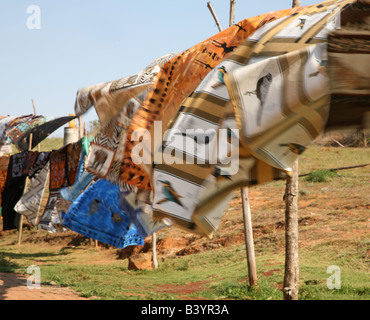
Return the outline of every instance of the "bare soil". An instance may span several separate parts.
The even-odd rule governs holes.
[[[43,285],[38,288],[30,286],[29,288],[27,285],[27,280],[28,276],[11,273],[0,273],[0,300],[89,300],[86,298],[81,297],[71,289],[54,285]]]

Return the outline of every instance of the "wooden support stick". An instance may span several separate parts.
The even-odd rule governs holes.
[[[236,0],[230,0],[230,11],[229,22],[229,26],[230,26],[234,25],[235,21],[235,6]]]
[[[222,29],[219,22],[217,17],[213,9],[211,2],[207,2],[207,6],[209,9],[213,17],[220,32],[222,31]]]
[[[35,104],[33,99],[31,99],[32,101],[34,113],[35,117],[37,115],[36,110]]]
[[[79,124],[79,139],[82,139],[83,135],[83,126],[82,117],[80,116],[78,116]]]
[[[283,290],[284,300],[298,300],[298,284],[299,272],[298,249],[298,176],[298,158],[294,163],[292,169],[292,177],[288,178],[286,183],[285,200],[286,207],[285,214],[285,266],[284,285]]]
[[[285,194],[285,203],[286,207],[285,212],[285,268],[283,292],[284,300],[298,300],[298,287],[299,271],[298,248],[298,181],[298,157],[293,164],[292,169],[292,176],[287,178]],[[293,0],[292,7],[300,7],[301,1],[299,0]]]
[[[34,116],[37,116],[36,108],[35,106],[34,99],[31,99],[32,101],[33,108],[34,112]],[[40,144],[37,145],[38,151],[39,153],[41,149],[40,148]],[[32,144],[30,144],[30,146],[29,150],[33,149],[32,148]]]
[[[257,270],[256,266],[254,246],[253,231],[252,226],[250,205],[248,187],[241,188],[242,205],[242,209],[244,222],[244,226],[246,249],[246,253],[247,259],[248,269],[249,283],[251,287],[257,285]],[[230,0],[230,7],[229,26],[232,26],[234,24],[235,12],[235,0]]]
[[[251,218],[251,213],[249,199],[248,187],[241,188],[242,203],[242,207],[244,222],[245,239],[246,245],[246,250],[248,267],[249,281],[250,286],[253,286],[257,284],[257,271],[255,258],[254,245],[252,225]]]
[[[21,214],[19,223],[18,238],[18,242],[17,242],[19,246],[21,243],[22,234],[23,224],[23,214]]]
[[[153,265],[154,269],[157,269],[158,267],[157,255],[156,248],[157,237],[155,231],[152,235],[152,255]]]

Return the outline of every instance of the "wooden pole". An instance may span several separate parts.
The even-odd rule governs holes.
[[[220,25],[219,21],[213,9],[211,2],[207,2],[207,6],[209,9],[213,17],[220,32],[222,31],[222,29]]]
[[[152,235],[152,255],[153,265],[154,269],[157,269],[158,267],[157,255],[156,248],[157,237],[155,231]]]
[[[35,99],[31,99],[33,107],[34,112],[34,116],[38,115],[37,114],[35,105],[34,100]],[[38,151],[39,153],[40,151],[40,144],[37,145]],[[32,144],[30,144],[30,146],[29,150],[33,149],[32,148]]]
[[[230,0],[230,11],[229,22],[229,26],[230,26],[234,25],[235,21],[234,22],[235,16],[235,6],[236,0]]]
[[[298,248],[298,158],[294,163],[292,170],[292,177],[287,178],[285,194],[285,203],[286,207],[285,214],[285,249],[286,253],[285,260],[285,264],[284,285],[283,290],[284,300],[298,300],[298,285],[299,271]]]
[[[243,187],[245,188],[241,188],[242,207],[244,222],[245,239],[246,245],[246,251],[248,267],[249,283],[251,287],[257,284],[257,271],[255,257],[254,245],[252,225],[251,218],[251,213],[249,199],[248,187]]]
[[[244,224],[245,239],[246,247],[246,252],[248,268],[248,273],[250,287],[251,286],[257,285],[257,270],[256,266],[254,244],[253,233],[251,217],[251,213],[248,187],[241,188],[242,208]],[[234,24],[235,10],[235,6],[236,0],[230,0],[230,5],[229,26],[232,26]]]
[[[21,243],[22,234],[23,224],[23,214],[21,214],[19,223],[18,238],[18,242],[17,242],[19,246]]]
[[[283,293],[284,300],[298,300],[298,287],[299,271],[298,248],[298,174],[298,159],[296,159],[292,167],[292,177],[288,177],[286,182],[285,199],[286,210],[285,211],[285,267]],[[301,4],[301,0],[293,0],[292,7],[299,7]]]
[[[35,117],[37,115],[36,110],[35,104],[33,99],[31,99],[32,101],[34,113]]]
[[[79,124],[79,139],[83,139],[82,138],[84,134],[82,118],[81,116],[78,116]]]

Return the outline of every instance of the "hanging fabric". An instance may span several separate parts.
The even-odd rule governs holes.
[[[20,216],[14,209],[15,204],[16,204],[23,194],[25,186],[27,175],[23,174],[23,169],[26,165],[28,151],[26,151],[21,153],[15,154],[10,157],[7,175],[5,184],[4,189],[2,193],[2,206],[3,228],[4,231],[19,228]]]
[[[78,233],[121,249],[131,245],[144,245],[144,238],[137,230],[120,206],[119,199],[119,187],[105,180],[101,179],[94,183],[87,189],[72,203],[67,212],[62,214],[62,225]]]
[[[321,4],[303,8],[297,13],[266,23],[254,33],[226,59],[209,73],[192,94],[183,102],[179,113],[173,120],[169,127],[185,133],[185,129],[198,129],[218,131],[225,118],[226,110],[232,105],[235,113],[234,117],[239,130],[241,163],[250,163],[243,179],[236,186],[267,182],[279,177],[283,173],[289,174],[293,162],[316,137],[323,132],[328,110],[329,95],[327,78],[322,67],[327,61],[326,50],[327,34],[338,26],[340,11],[355,1],[327,1]],[[205,220],[201,221],[194,216],[195,209],[200,210],[199,204],[201,195],[209,191],[208,184],[215,172],[215,165],[200,158],[193,149],[193,163],[153,165],[153,177],[154,197],[153,206],[153,216],[170,216],[179,224],[192,230],[197,222],[202,230],[210,229]],[[189,156],[189,151],[175,145],[164,142],[161,148],[172,154],[171,147],[176,153],[176,157],[182,160]],[[211,155],[217,146],[217,135],[208,138],[207,142]],[[208,195],[208,199],[217,198],[218,186]],[[236,177],[237,180],[244,175],[239,172]],[[185,135],[184,140],[192,138]],[[171,199],[165,201],[164,196]],[[201,146],[197,141],[196,146]]]
[[[0,159],[0,209],[2,206],[2,193],[4,189],[7,176],[8,172],[9,162],[10,160],[10,156],[1,156]]]
[[[30,224],[34,226],[37,224],[38,214],[40,210],[42,199],[44,194],[45,188],[47,184],[50,170],[50,164],[49,161],[40,172],[35,174],[31,179],[30,184],[27,189],[19,200],[14,207],[14,210],[20,214],[24,215],[30,223]]]
[[[120,206],[134,224],[138,231],[144,238],[158,231],[163,228],[173,225],[169,220],[165,219],[159,219],[153,220],[151,206],[146,203],[150,201],[143,202],[139,200],[137,194],[130,192],[120,192],[119,197]]]
[[[120,170],[120,180],[144,190],[152,190],[151,179],[152,163],[160,151],[162,136],[170,122],[176,115],[182,103],[196,88],[201,81],[221,62],[229,57],[252,33],[271,21],[277,20],[297,12],[302,8],[294,8],[275,12],[269,13],[243,20],[208,39],[175,56],[164,65],[158,74],[158,78],[152,91],[133,118],[127,134],[127,140]],[[137,164],[132,158],[132,150],[140,142],[132,140],[134,131],[147,130],[150,138],[148,145],[150,148],[149,152],[150,162]],[[162,121],[159,130],[155,126],[155,121]],[[201,91],[197,97],[202,98]],[[160,135],[157,140],[153,137]]]

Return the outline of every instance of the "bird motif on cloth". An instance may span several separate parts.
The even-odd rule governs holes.
[[[327,65],[328,61],[326,60],[322,60],[315,58],[319,65],[318,67],[318,71],[317,71],[313,73],[309,74],[309,77],[313,77],[318,75],[321,74],[323,76],[328,78],[327,71]]]
[[[211,70],[214,68],[208,63],[203,62],[197,59],[195,59],[194,62],[195,63],[202,66],[206,69],[209,68]]]
[[[286,143],[284,144],[280,144],[281,147],[288,147],[290,151],[294,153],[295,154],[299,155],[303,153],[306,148],[303,146],[299,144],[293,143]]]
[[[181,207],[185,207],[184,206],[180,201],[179,198],[182,198],[174,189],[171,184],[168,180],[159,180],[159,182],[161,182],[163,186],[162,189],[163,194],[165,198],[162,199],[157,202],[157,204],[161,204],[168,201],[173,202],[181,206]]]
[[[215,166],[213,174],[215,176],[217,180],[224,179],[231,180],[231,176],[224,171],[219,167]]]
[[[116,212],[112,212],[111,216],[112,220],[116,223],[118,223],[126,221],[120,214]]]
[[[252,90],[254,91],[246,91],[244,94],[249,96],[254,95],[256,95],[256,90]]]
[[[89,209],[89,211],[88,215],[90,216],[94,214],[98,211],[99,207],[99,205],[100,201],[97,199],[93,199],[91,202]]]
[[[296,26],[302,30],[303,29],[307,19],[303,18],[299,18],[300,22],[300,23]]]
[[[257,83],[256,88],[256,95],[257,97],[260,101],[260,105],[257,114],[257,125],[259,126],[261,125],[262,109],[263,111],[264,104],[267,98],[268,92],[272,82],[273,77],[272,77],[271,73],[268,73],[268,74],[260,78]]]
[[[214,89],[219,87],[223,85],[225,85],[224,76],[227,73],[225,68],[226,67],[222,66],[218,68],[218,82],[216,84],[212,85],[212,89],[213,87]]]
[[[193,139],[195,143],[199,144],[203,144],[207,145],[212,140],[216,133],[216,131],[213,131],[209,133],[205,132],[194,132],[196,133],[190,132],[185,132],[187,133],[179,132],[175,132],[175,135],[180,135]]]
[[[246,32],[246,29],[243,28],[242,24],[234,24],[234,26],[238,27],[238,31],[237,32],[243,31]]]

